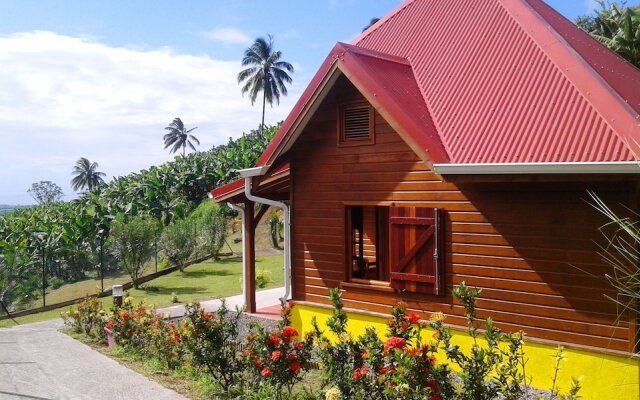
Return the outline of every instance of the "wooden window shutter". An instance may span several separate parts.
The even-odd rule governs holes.
[[[390,253],[390,282],[392,287],[399,291],[432,294],[443,294],[444,257],[442,252],[443,244],[443,213],[442,209],[412,207],[390,207],[390,226]]]

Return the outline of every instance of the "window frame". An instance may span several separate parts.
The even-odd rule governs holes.
[[[432,296],[441,297],[446,294],[445,285],[446,264],[444,251],[444,241],[446,212],[443,208],[418,205],[414,207],[432,209],[438,214],[438,224],[436,225],[435,240],[436,259],[440,260],[434,264],[434,270],[436,274],[436,280],[433,293],[407,290],[397,290],[392,283],[392,241],[391,216],[393,207],[406,207],[411,208],[412,206],[397,205],[393,202],[343,202],[345,213],[344,227],[345,231],[345,279],[339,286],[346,289],[373,290],[405,296]],[[384,260],[378,260],[378,268],[386,268],[387,280],[359,278],[353,276],[353,247],[351,238],[352,232],[351,208],[357,206],[387,207],[387,223],[386,236],[382,241],[380,237],[380,221],[376,221],[376,246],[386,246]],[[376,214],[378,219],[378,210]]]

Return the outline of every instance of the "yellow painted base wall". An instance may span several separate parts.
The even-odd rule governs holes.
[[[583,388],[580,393],[583,399],[614,400],[640,399],[640,387],[639,383],[640,369],[640,360],[574,349],[565,348],[566,359],[562,362],[557,381],[562,394],[569,387],[572,377],[583,377],[582,382]],[[531,383],[535,387],[548,390],[551,385],[557,347],[526,341],[525,346],[525,353],[528,360],[526,367],[527,378],[532,379]],[[302,334],[312,331],[311,320],[315,315],[321,329],[325,329],[327,320],[331,314],[331,310],[321,307],[296,304],[293,308],[292,315],[292,323]],[[347,313],[349,318],[349,330],[355,338],[364,333],[366,326],[373,326],[383,338],[386,332],[386,319],[355,313]],[[468,350],[472,339],[463,331],[454,330],[453,342]]]

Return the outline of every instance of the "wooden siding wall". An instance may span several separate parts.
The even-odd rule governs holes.
[[[463,308],[450,297],[451,286],[463,282],[484,289],[478,306],[481,317],[492,316],[501,328],[510,331],[523,330],[531,337],[621,351],[629,351],[631,330],[626,317],[616,322],[616,306],[602,295],[614,295],[602,277],[609,269],[602,263],[593,240],[602,239],[596,229],[604,222],[585,201],[587,189],[594,190],[610,204],[625,203],[634,207],[631,196],[635,183],[621,180],[605,183],[594,180],[580,182],[577,176],[568,177],[563,181],[541,177],[515,177],[522,182],[508,183],[499,180],[477,183],[471,178],[449,181],[429,170],[385,121],[376,112],[375,125],[375,145],[337,147],[337,105],[345,101],[363,99],[351,84],[341,77],[291,150],[293,218],[294,299],[327,304],[328,288],[337,287],[345,278],[346,269],[345,204],[361,204],[389,203],[442,208],[446,210],[445,241],[446,261],[445,296],[405,295],[382,290],[348,287],[344,294],[345,304],[350,307],[387,314],[390,306],[402,298],[413,310],[424,312],[441,311],[448,315],[447,323],[464,326]]]

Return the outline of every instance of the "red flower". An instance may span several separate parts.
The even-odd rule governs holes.
[[[291,352],[287,357],[288,360],[291,361],[296,360],[297,358],[297,353],[295,350]]]
[[[251,355],[251,351],[249,349],[245,349],[243,352],[243,356],[247,357]]]
[[[360,368],[356,368],[353,373],[353,376],[355,380],[360,380],[360,379],[365,377],[369,372],[369,368],[365,366],[364,366]]]
[[[406,343],[405,339],[398,337],[391,337],[385,342],[384,346],[384,350],[388,352],[388,349],[400,349],[405,347]]]
[[[119,314],[122,319],[125,319],[129,317],[130,315],[128,311],[126,310],[124,310],[119,313],[121,314]]]
[[[261,368],[263,366],[263,362],[259,359],[258,360],[256,357],[255,362],[256,367]]]
[[[427,382],[427,385],[430,389],[432,393],[437,393],[438,389],[439,389],[439,385],[437,381],[432,379]]]
[[[297,330],[293,327],[289,326],[285,326],[287,327],[284,327],[282,333],[285,338],[291,338],[295,337],[299,335]]]
[[[262,377],[266,378],[270,376],[271,376],[272,372],[270,368],[267,367],[267,368],[262,369],[262,371],[260,373]]]
[[[299,351],[303,350],[304,347],[304,343],[302,342],[297,342],[294,344],[294,348]]]
[[[207,320],[210,320],[215,318],[215,314],[214,313],[210,313],[206,312],[204,313],[203,314],[203,318]]]
[[[282,352],[277,350],[272,352],[270,359],[273,362],[275,362],[281,359],[282,355]]]
[[[267,345],[275,346],[279,346],[281,343],[281,339],[276,335],[278,334],[271,334],[267,339]]]
[[[408,320],[413,324],[415,324],[419,322],[420,318],[418,314],[411,312],[408,316]]]
[[[411,348],[409,351],[409,352],[412,356],[416,356],[420,354],[420,349],[416,348]]]
[[[109,321],[106,325],[105,327],[110,330],[112,330],[115,324],[114,321]]]
[[[299,372],[301,368],[300,364],[296,362],[294,362],[289,366],[289,370],[295,374],[299,373]]]

